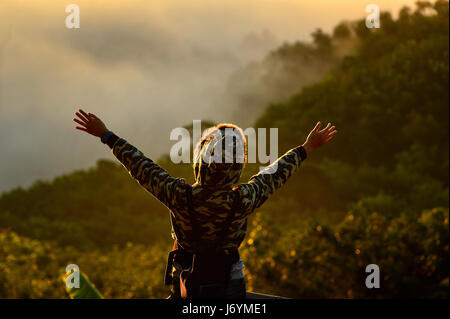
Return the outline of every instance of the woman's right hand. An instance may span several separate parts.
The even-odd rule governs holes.
[[[321,123],[320,120],[309,134],[304,144],[302,145],[305,149],[307,154],[308,154],[313,150],[323,145],[331,140],[337,132],[334,125],[332,126],[330,122],[326,127],[321,130],[320,131]]]

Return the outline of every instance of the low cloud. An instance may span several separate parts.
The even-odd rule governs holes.
[[[215,2],[203,0],[183,1],[179,0],[153,1],[136,0],[122,1],[103,0],[99,1],[75,0],[81,11],[81,28],[68,30],[64,25],[66,2],[49,0],[1,0],[0,8],[0,192],[19,185],[27,186],[36,179],[46,179],[79,168],[91,167],[98,158],[111,157],[97,140],[75,131],[71,120],[75,109],[80,106],[100,116],[112,129],[156,158],[170,149],[169,132],[175,127],[186,125],[194,119],[208,119],[216,121],[239,121],[232,107],[227,108],[226,84],[231,73],[251,61],[260,59],[281,42],[307,38],[310,32],[319,26],[333,26],[342,18],[352,18],[330,9],[328,16],[311,16],[312,12],[318,12],[322,1],[313,9],[302,1],[240,1],[234,0]],[[347,0],[354,13],[358,12],[360,4]],[[357,17],[365,15],[363,7]]]

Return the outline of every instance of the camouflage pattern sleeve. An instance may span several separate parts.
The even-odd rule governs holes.
[[[302,161],[306,159],[306,152],[303,147],[300,146],[289,151],[279,158],[273,163],[262,170],[257,174],[251,177],[248,183],[240,184],[238,188],[241,196],[241,209],[244,216],[248,215],[263,204],[270,196],[274,191],[284,185],[297,169],[300,165]]]
[[[180,198],[185,198],[185,183],[184,179],[172,177],[168,172],[155,163],[150,159],[145,157],[143,153],[123,139],[119,137],[112,147],[112,151],[114,155],[123,165],[134,179],[142,186],[171,210],[185,204],[185,201],[179,204]]]

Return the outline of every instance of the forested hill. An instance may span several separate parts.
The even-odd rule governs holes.
[[[411,212],[434,206],[448,206],[449,164],[449,27],[448,2],[440,1],[428,8],[423,2],[417,10],[402,9],[397,20],[393,20],[389,13],[381,14],[382,28],[369,31],[361,20],[356,29],[360,41],[356,55],[346,57],[340,66],[319,83],[306,88],[291,98],[288,103],[271,105],[257,122],[256,127],[280,127],[279,139],[280,149],[288,149],[302,140],[315,119],[336,123],[340,134],[330,145],[314,154],[309,162],[316,167],[315,177],[319,176],[325,179],[322,186],[334,197],[326,198],[327,206],[340,207],[342,203],[364,199],[372,210],[395,214],[405,211]],[[301,194],[310,194],[310,185],[303,183],[301,173],[294,180],[298,183],[289,187]]]
[[[250,289],[291,297],[415,297],[448,296],[449,113],[449,8],[447,1],[421,2],[413,9],[403,9],[396,20],[388,12],[381,15],[381,29],[367,29],[363,19],[348,28],[340,26],[334,35],[354,34],[356,46],[321,81],[304,88],[285,102],[269,105],[253,127],[279,127],[279,153],[283,152],[303,142],[307,133],[318,120],[335,123],[340,131],[333,142],[310,156],[297,174],[252,217],[247,238],[241,250],[247,266],[246,273]],[[54,293],[54,271],[68,264],[67,253],[59,255],[50,254],[43,241],[61,249],[71,246],[75,249],[71,261],[86,262],[85,269],[106,297],[164,297],[159,289],[161,273],[165,250],[170,244],[170,226],[167,209],[137,186],[118,164],[103,159],[92,169],[74,172],[49,182],[38,182],[28,189],[15,189],[0,196],[0,258],[0,297],[10,295],[7,287],[15,287],[14,295],[37,296],[43,291]],[[379,295],[372,294],[362,285],[365,265],[372,262],[382,265],[386,281]],[[159,162],[174,175],[192,179],[189,165],[174,165],[165,157]],[[43,288],[16,287],[16,281],[28,276],[41,276]],[[104,274],[93,260],[106,260],[102,265],[110,270],[121,269],[129,274],[124,283],[120,271]],[[30,273],[24,265],[29,255],[36,259],[37,270]],[[146,248],[135,248],[134,244],[151,245],[154,258],[150,263]],[[245,178],[257,168],[249,165]]]

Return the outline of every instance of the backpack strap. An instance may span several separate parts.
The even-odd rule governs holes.
[[[197,234],[199,234],[199,230],[197,217],[196,215],[192,213],[192,186],[188,184],[186,184],[186,192],[187,206],[188,214],[190,218],[192,225],[193,229],[194,237],[197,237]],[[174,233],[175,231],[176,239],[174,243],[174,250],[180,248],[184,251],[184,248],[180,241],[182,242],[190,240],[192,241],[192,238],[186,238],[182,236],[181,237],[181,232],[180,232],[176,223],[177,222],[172,222],[172,226]],[[197,242],[198,237],[193,241]]]
[[[187,207],[188,213],[192,227],[192,232],[190,237],[188,240],[192,241],[197,244],[200,240],[201,236],[200,232],[201,232],[198,220],[196,213],[193,208],[192,191],[192,186],[187,184],[186,194],[187,198]]]

